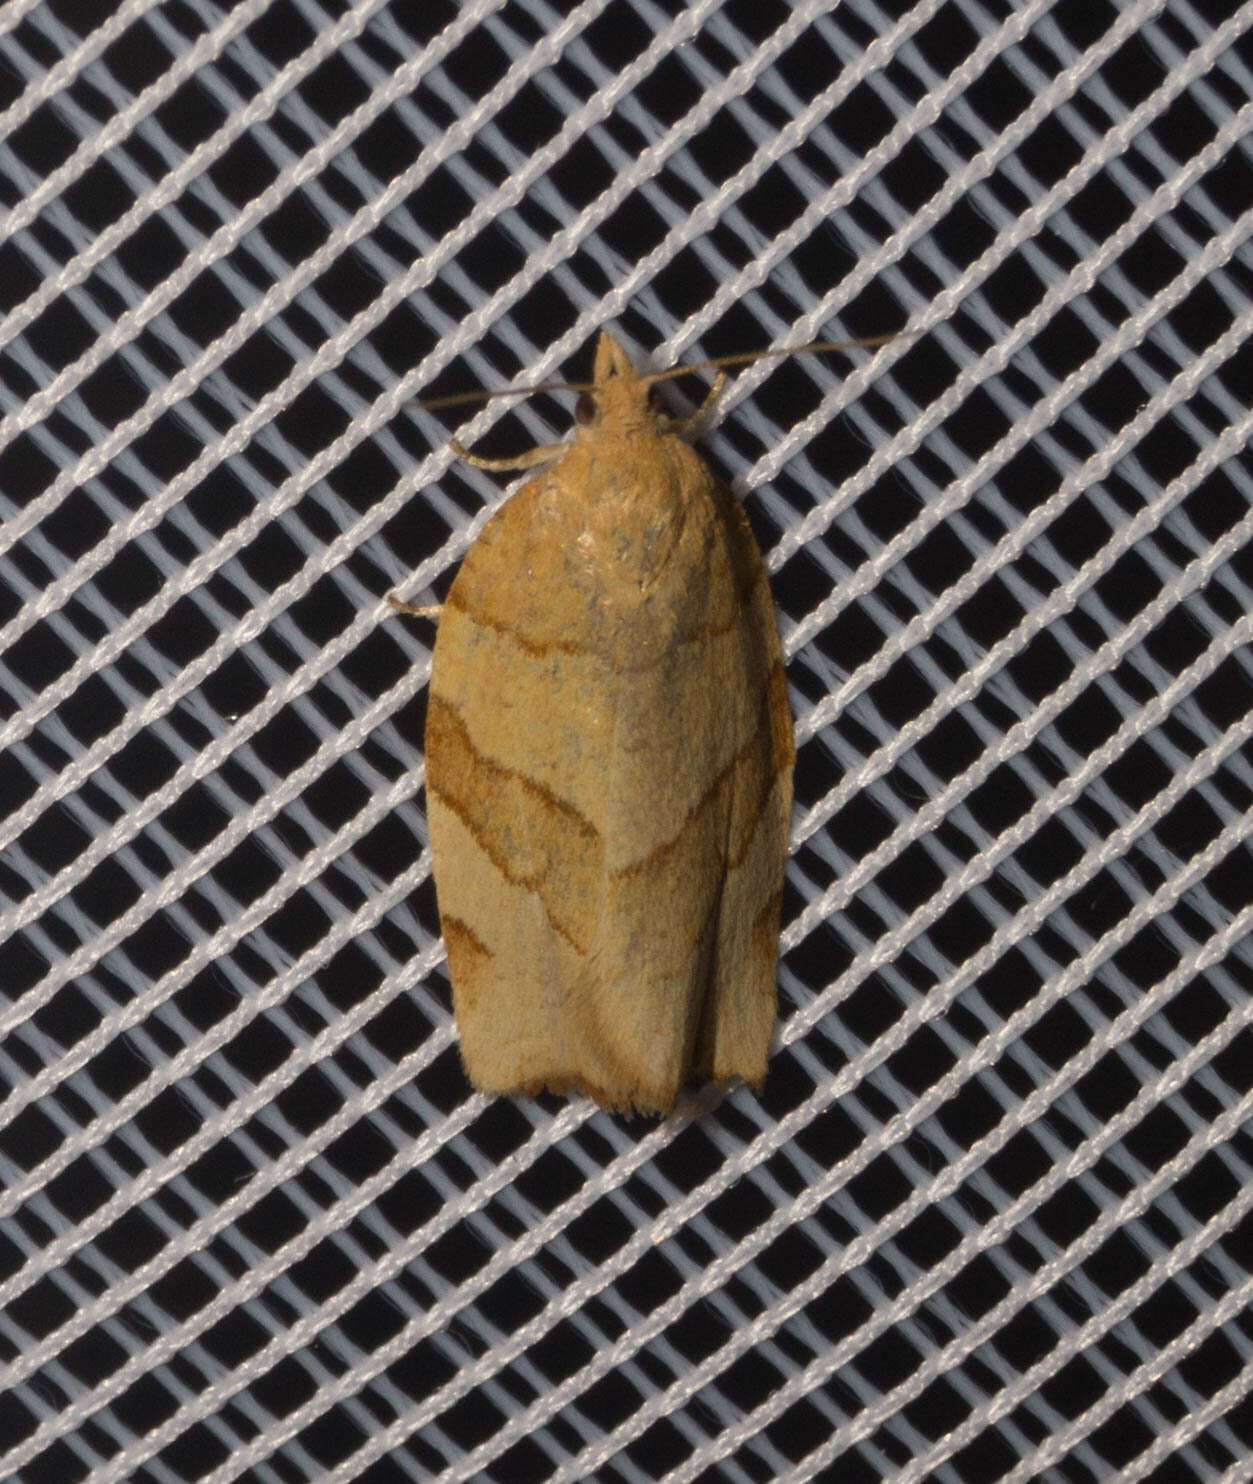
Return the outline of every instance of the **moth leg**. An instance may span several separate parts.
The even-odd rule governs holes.
[[[725,372],[718,371],[707,395],[696,411],[685,418],[674,421],[672,425],[673,431],[679,434],[685,434],[702,420],[712,409],[719,399],[725,387],[727,378]]]
[[[449,446],[457,456],[476,467],[495,472],[506,472],[524,470],[555,461],[566,451],[566,444],[556,444],[540,446],[521,454],[505,458],[487,458],[471,453],[458,440],[452,439]]]
[[[399,599],[394,593],[390,593],[385,596],[388,603],[396,612],[420,618],[425,620],[438,621],[442,610],[442,605],[415,605]]]

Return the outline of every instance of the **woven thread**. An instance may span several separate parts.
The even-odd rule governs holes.
[[[931,1478],[1237,1478],[1250,1441],[1249,1090],[1252,759],[1249,414],[1238,367],[1253,328],[1252,218],[1223,183],[1249,164],[1252,3],[1212,20],[1186,0],[1138,0],[1084,24],[1043,0],[995,14],[971,0],[929,0],[890,16],[868,0],[767,7],[629,0],[470,0],[437,23],[378,0],[334,6],[275,5],[130,2],[81,35],[41,3],[6,6],[0,36],[12,86],[0,116],[6,243],[25,276],[0,320],[0,593],[0,737],[15,801],[0,823],[7,1002],[0,1006],[0,1305],[6,1474],[101,1481],[265,1478],[580,1479]],[[784,1002],[765,1099],[703,1088],[658,1126],[608,1118],[580,1100],[502,1104],[460,1083],[430,888],[414,710],[429,677],[429,634],[391,618],[386,592],[436,593],[508,490],[452,458],[445,428],[411,400],[460,367],[484,385],[552,378],[613,320],[665,366],[748,324],[762,346],[833,333],[890,305],[901,333],[842,372],[810,358],[786,370],[796,408],[771,400],[775,362],[746,368],[716,408],[705,442],[756,518],[780,605],[801,768],[779,974]],[[543,404],[485,403],[458,432],[551,439]],[[159,229],[172,267],[144,282],[133,245]],[[178,113],[194,92],[216,124],[185,136]],[[1045,185],[1039,141],[1071,153]],[[391,336],[400,321],[424,335],[404,359]],[[240,150],[267,166],[240,191]],[[300,422],[311,398],[342,416]]]

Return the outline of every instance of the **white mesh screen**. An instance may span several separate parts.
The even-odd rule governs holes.
[[[1253,5],[1224,0],[592,0],[131,1],[0,5],[1,793],[0,1473],[27,1481],[567,1480],[1245,1480],[1253,1431],[1253,1090],[1251,537]],[[472,1096],[459,1066],[426,844],[420,753],[430,631],[388,616],[387,592],[435,602],[506,484],[453,458],[450,435],[502,454],[565,435],[570,397],[489,403],[468,418],[414,409],[415,396],[585,372],[601,325],[654,364],[823,336],[905,333],[877,351],[756,366],[735,378],[701,446],[743,497],[767,557],[784,635],[800,757],[780,968],[781,1016],[764,1093],[695,1091],[670,1121],[608,1117],[583,1101]]]

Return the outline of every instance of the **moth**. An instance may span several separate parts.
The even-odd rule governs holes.
[[[592,385],[579,396],[573,439],[508,460],[471,460],[489,469],[538,468],[539,472],[491,518],[463,561],[438,617],[425,737],[427,800],[435,882],[465,1069],[475,1087],[491,1093],[582,1092],[609,1109],[665,1114],[688,1078],[763,1082],[775,1014],[780,905],[792,798],[794,747],[777,623],[761,555],[741,507],[683,436],[702,413],[680,422],[660,411],[651,392],[657,376],[641,375],[614,336],[600,335]]]

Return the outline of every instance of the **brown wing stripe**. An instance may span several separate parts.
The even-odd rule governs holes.
[[[474,624],[508,641],[532,658],[543,658],[554,653],[576,656],[599,654],[598,646],[554,638],[540,641],[527,637],[511,622],[491,616],[480,604],[470,602],[454,587],[445,599],[444,606],[462,613]],[[673,648],[703,644],[731,632],[743,622],[743,611],[732,611],[723,623],[707,626],[676,639],[672,648],[666,652],[641,663],[616,666],[614,672],[622,674],[645,674],[673,656]],[[765,568],[759,565],[754,580],[741,602],[748,603],[758,585],[765,582]]]
[[[625,879],[654,869],[679,846],[700,816],[746,763],[750,763],[763,752],[762,733],[778,732],[773,725],[780,685],[786,687],[782,662],[776,662],[763,688],[756,723],[752,732],[714,778],[700,798],[689,810],[677,832],[641,859],[610,873],[612,879]],[[790,726],[787,730],[787,747],[779,746],[777,734],[768,747],[771,757],[770,766],[762,770],[753,807],[754,822],[764,806],[774,782],[793,762]],[[737,868],[747,854],[752,835],[751,829],[738,847],[729,853],[726,863],[727,869]]]
[[[432,694],[427,717],[428,793],[459,818],[500,876],[509,884],[538,893],[550,924],[581,956],[588,950],[559,914],[565,875],[589,871],[604,856],[600,832],[580,812],[524,773],[502,766],[477,750],[454,705]],[[500,835],[501,821],[510,834]]]
[[[459,812],[458,803],[468,806],[470,796],[502,785],[518,788],[546,812],[554,816],[565,831],[572,829],[587,840],[599,840],[600,832],[581,812],[520,770],[505,767],[491,759],[477,749],[455,706],[434,693],[429,699],[427,729],[427,752],[441,752],[441,772],[446,769],[450,782],[439,783],[435,789],[443,801]],[[457,751],[463,753],[469,764],[461,763],[454,757]],[[485,816],[489,811],[479,808],[470,812]],[[456,786],[459,779],[464,787]]]
[[[446,945],[449,949],[450,955],[456,950],[470,952],[489,959],[494,956],[492,950],[487,947],[466,922],[447,913],[441,913],[441,926]]]
[[[587,647],[571,642],[556,639],[537,641],[524,637],[520,630],[508,622],[494,618],[477,605],[467,602],[454,585],[445,600],[445,606],[465,614],[474,624],[509,640],[528,655],[541,658],[552,653],[561,653],[578,656],[588,652]]]

